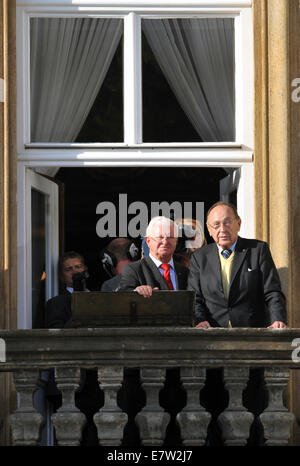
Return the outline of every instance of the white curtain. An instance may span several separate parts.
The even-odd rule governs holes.
[[[161,69],[176,97],[197,132],[203,141],[234,141],[235,137],[234,120],[234,22],[232,18],[194,19],[143,19],[143,31]]]
[[[31,23],[31,53],[30,57],[31,83],[31,142],[71,142],[75,140],[86,119],[103,82],[114,55],[122,34],[122,19],[71,18],[32,18]]]

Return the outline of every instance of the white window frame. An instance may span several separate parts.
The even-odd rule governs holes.
[[[32,218],[32,189],[39,191],[45,196],[45,268],[46,278],[45,299],[47,300],[58,293],[58,264],[59,244],[58,231],[59,227],[58,206],[59,201],[58,196],[58,186],[53,182],[33,171],[25,165],[19,163],[18,170],[18,278],[18,328],[32,328],[32,316],[31,312],[32,306],[32,228],[31,224]]]
[[[182,0],[165,1],[161,0],[130,1],[120,0],[26,0],[17,0],[17,133],[19,234],[25,229],[25,219],[21,209],[26,208],[22,195],[26,169],[30,167],[38,170],[39,167],[132,167],[136,166],[157,167],[232,167],[241,169],[237,199],[238,209],[243,221],[241,234],[250,237],[254,235],[254,172],[253,165],[254,117],[253,42],[251,0],[191,0],[187,2]],[[30,143],[30,85],[29,34],[30,18],[36,16],[55,17],[70,16],[115,17],[124,19],[124,122],[124,143],[66,143]],[[206,17],[211,15],[221,17],[235,17],[236,113],[236,141],[225,143],[142,143],[142,106],[141,73],[137,73],[141,68],[141,19],[148,17]],[[19,251],[19,266],[25,271],[28,267],[28,251],[25,244]],[[18,289],[19,301],[23,298],[24,289]]]
[[[141,71],[142,67],[141,44],[141,22],[143,18],[202,17],[235,17],[235,99],[236,103],[235,114],[236,140],[232,143],[184,143],[183,146],[212,147],[233,147],[237,149],[243,146],[253,147],[253,92],[248,91],[253,88],[253,75],[251,54],[252,32],[252,14],[249,0],[235,1],[212,1],[208,2],[198,1],[190,1],[186,7],[183,2],[174,1],[171,6],[157,5],[158,1],[130,2],[101,2],[101,7],[97,6],[100,2],[94,2],[66,0],[47,2],[36,2],[17,0],[17,77],[18,99],[17,111],[18,117],[18,153],[38,147],[53,147],[53,144],[30,143],[30,52],[29,48],[30,28],[30,18],[38,16],[53,17],[116,17],[124,19],[124,143],[107,145],[117,147],[141,145],[145,147],[168,146],[168,143],[142,143],[142,86]],[[80,147],[80,144],[68,143],[58,145],[62,147]],[[83,144],[86,147],[104,147],[108,144]]]

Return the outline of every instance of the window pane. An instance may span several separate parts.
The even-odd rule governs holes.
[[[75,141],[98,142],[119,142],[123,140],[122,73],[122,47],[123,23],[121,19],[100,18],[31,18],[31,50],[30,59],[31,79],[30,83],[31,91],[31,142],[71,142]],[[85,125],[87,121],[89,128]]]
[[[234,20],[230,18],[204,18],[194,19],[144,19],[142,23],[142,30],[145,36],[143,44],[143,141],[148,142],[183,142],[204,141],[211,142],[235,140],[234,69]]]
[[[31,213],[32,223],[32,301],[32,328],[44,328],[45,293],[45,281],[46,277],[45,273],[46,259],[46,231],[45,218],[46,214],[45,205],[45,195],[33,188],[31,192],[32,200],[32,209]]]

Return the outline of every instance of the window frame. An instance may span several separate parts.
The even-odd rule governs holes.
[[[169,1],[159,0],[132,1],[120,0],[102,0],[100,8],[98,0],[16,0],[17,42],[17,117],[18,213],[18,272],[23,277],[31,270],[29,250],[27,246],[26,219],[26,174],[27,168],[37,169],[47,167],[126,167],[142,166],[151,167],[231,167],[239,169],[239,179],[237,195],[237,206],[242,219],[241,235],[254,237],[254,176],[253,153],[254,129],[254,90],[252,13],[250,0],[189,0],[188,5],[183,0],[173,0],[171,7]],[[141,39],[135,47],[131,47],[129,55],[124,58],[127,68],[124,72],[124,86],[130,86],[124,106],[124,122],[127,115],[132,116],[131,122],[124,132],[124,143],[43,143],[29,143],[30,129],[28,125],[30,113],[29,99],[30,95],[29,26],[30,18],[36,16],[72,16],[113,17],[124,18],[124,32],[130,30],[126,35],[129,44],[136,43],[142,17],[187,17],[202,15],[236,16],[235,31],[235,52],[237,65],[236,80],[237,91],[242,98],[236,103],[236,141],[223,143],[141,143],[141,79],[135,73],[136,69],[141,68]],[[29,306],[26,300],[26,292],[20,279],[18,285],[18,328],[30,328]]]
[[[158,6],[156,0],[140,2],[101,2],[101,7],[97,6],[97,1],[88,2],[83,0],[71,4],[71,0],[55,0],[48,3],[17,0],[17,91],[18,153],[29,152],[37,148],[62,149],[78,148],[97,149],[112,147],[125,148],[139,146],[143,148],[154,147],[173,147],[175,143],[143,143],[142,138],[142,70],[141,25],[142,19],[150,18],[231,17],[235,18],[235,120],[236,136],[235,141],[224,143],[201,142],[197,143],[176,143],[175,147],[190,147],[208,148],[213,147],[242,149],[253,147],[253,68],[252,47],[248,47],[252,40],[252,21],[251,2],[246,0],[238,1],[211,1],[209,8],[206,1],[189,1],[189,6],[185,6],[183,2],[176,1],[167,6],[163,4]],[[42,17],[109,17],[119,18],[124,21],[123,34],[124,45],[123,74],[123,109],[124,141],[120,143],[31,143],[30,135],[30,18],[37,16]]]

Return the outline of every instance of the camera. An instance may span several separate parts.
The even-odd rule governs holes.
[[[83,281],[89,277],[89,274],[87,270],[82,271],[84,272],[75,273],[72,277],[73,285],[73,290],[76,291],[84,291],[84,286]]]

